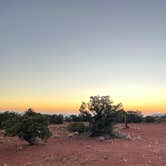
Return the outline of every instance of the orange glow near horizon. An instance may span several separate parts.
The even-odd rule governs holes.
[[[35,111],[45,113],[67,113],[71,114],[74,113],[79,113],[79,107],[81,103],[80,101],[80,103],[70,104],[70,102],[67,106],[66,103],[65,103],[61,105],[55,106],[57,105],[50,105],[34,104],[28,105],[30,104],[23,104],[16,106],[18,105],[10,104],[11,105],[5,104],[3,105],[1,104],[0,110],[5,111],[17,111],[22,112],[28,109],[29,108],[33,108]],[[166,113],[166,105],[152,105],[154,106],[146,105],[127,105],[123,104],[125,110],[138,110],[145,114],[158,113]]]
[[[78,113],[78,112],[80,105],[83,101],[87,102],[90,100],[87,98],[86,97],[84,101],[82,96],[82,99],[81,97],[76,99],[72,98],[71,97],[69,101],[67,98],[61,98],[57,100],[55,100],[51,98],[45,99],[47,98],[33,99],[21,99],[4,101],[1,103],[0,104],[0,110],[19,111],[21,112],[27,110],[28,108],[32,108],[36,111],[38,112],[49,113],[70,113],[70,114],[74,113]],[[153,99],[149,100],[145,99],[139,100],[134,99],[136,100],[126,99],[121,98],[117,100],[114,101],[119,101],[114,103],[122,102],[123,105],[125,110],[138,110],[145,114],[158,113],[165,113],[166,107],[165,101],[163,100],[154,101]]]
[[[110,89],[109,86],[104,88],[100,88],[94,87],[93,90],[89,88],[89,89],[80,91],[68,91],[68,93],[64,92],[65,90],[60,91],[54,94],[50,92],[51,93],[36,95],[36,96],[32,93],[28,92],[26,97],[24,94],[20,94],[17,96],[4,96],[0,98],[0,110],[23,111],[29,108],[33,108],[36,112],[61,113],[78,113],[79,108],[81,103],[89,101],[89,96],[93,95],[100,94],[100,96],[107,95],[111,94],[110,97],[116,103],[122,102],[125,110],[138,110],[145,114],[158,113],[166,113],[166,91],[163,87],[162,90],[158,88],[154,88],[150,86],[146,86],[134,85],[136,86],[130,85],[126,85],[122,86],[118,85],[113,85],[114,89]]]

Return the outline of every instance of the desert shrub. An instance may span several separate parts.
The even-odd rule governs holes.
[[[166,118],[166,114],[161,117],[162,118],[166,119],[164,118]]]
[[[0,128],[3,129],[5,128],[5,124],[7,123],[4,123],[10,119],[12,119],[16,117],[20,116],[20,115],[14,112],[9,112],[8,111],[0,113]]]
[[[59,114],[59,115],[54,114],[52,115],[48,115],[48,118],[49,124],[63,124],[64,120],[64,119],[63,115]]]
[[[82,103],[82,104],[80,108],[80,114],[81,114],[88,117],[89,119],[90,126],[91,136],[110,135],[112,135],[113,129],[113,125],[116,121],[116,112],[122,110],[123,110],[122,105],[123,104],[119,104],[115,105],[110,99],[109,96],[101,96],[103,97],[97,96],[93,96],[91,97],[90,98],[90,102],[86,104],[87,103]]]
[[[147,116],[144,118],[144,122],[149,123],[154,123],[155,121],[155,117],[151,116]]]
[[[72,120],[70,116],[65,116],[64,119],[65,122],[71,122]]]
[[[87,131],[88,127],[83,124],[85,123],[79,122],[71,122],[68,126],[68,130],[72,132],[77,132],[82,133]]]
[[[163,118],[159,117],[155,117],[155,123],[162,123],[163,122]]]
[[[70,115],[71,121],[74,122],[82,122],[84,120],[80,117],[82,116],[76,115]]]
[[[115,121],[118,123],[124,123],[125,117],[126,112],[123,110],[118,110],[120,111],[116,111],[116,116]]]
[[[64,119],[64,121],[69,122],[88,122],[89,121],[89,117],[88,116],[84,116],[83,114],[76,115],[72,114],[74,115],[66,116]]]
[[[87,122],[88,121],[88,117],[80,114],[78,115],[70,115],[70,118],[72,122]]]
[[[22,139],[26,141],[30,144],[32,145],[36,143],[37,138],[39,138],[42,140],[46,141],[51,135],[51,133],[48,128],[48,122],[46,118],[42,115],[38,113],[33,112],[33,111],[34,110],[30,109],[22,116],[16,116],[7,120],[5,124],[5,129],[6,135],[11,136],[17,136]]]
[[[143,116],[141,112],[139,111],[128,111],[127,114],[127,122],[130,123],[141,123],[143,120]]]

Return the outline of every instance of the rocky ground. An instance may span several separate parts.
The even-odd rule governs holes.
[[[103,138],[90,138],[84,137],[77,135],[73,136],[72,134],[68,133],[64,125],[49,126],[53,133],[53,136],[49,139],[47,144],[41,144],[33,146],[28,146],[26,142],[20,141],[17,137],[13,138],[5,137],[1,134],[0,139],[0,166],[111,166],[166,166],[166,125],[158,124],[130,124],[130,129],[123,129],[121,125],[117,125],[121,132],[126,134],[128,139],[121,139],[103,140]]]

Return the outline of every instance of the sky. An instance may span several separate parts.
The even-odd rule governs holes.
[[[78,109],[82,101],[88,102],[90,96],[101,95],[109,95],[115,103],[122,102],[125,110],[139,110],[146,114],[155,113],[166,113],[166,45],[166,1],[162,0],[89,0],[4,0],[0,0],[0,110],[24,111],[30,107],[40,112],[69,113],[78,113]]]

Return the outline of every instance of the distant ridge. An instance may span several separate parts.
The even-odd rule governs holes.
[[[149,116],[157,117],[161,117],[166,116],[166,113],[155,113],[157,114],[152,114]]]

